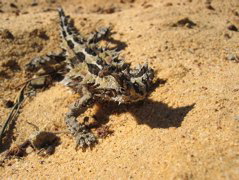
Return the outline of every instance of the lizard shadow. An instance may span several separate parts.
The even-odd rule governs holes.
[[[195,104],[193,104],[185,106],[175,108],[171,107],[164,103],[151,100],[148,99],[143,102],[134,104],[135,105],[130,105],[104,104],[104,106],[95,114],[97,121],[101,124],[106,124],[109,120],[109,116],[113,114],[119,114],[127,112],[130,112],[135,118],[138,124],[145,124],[152,128],[163,128],[176,127],[180,127],[182,122],[183,122],[185,116],[193,109]]]
[[[186,115],[194,108],[195,104],[195,103],[185,106],[175,108],[171,107],[164,103],[156,101],[149,99],[144,100],[144,101],[133,104],[128,104],[130,105],[125,104],[119,105],[115,103],[105,103],[101,105],[101,108],[99,108],[95,115],[95,117],[99,123],[100,125],[105,124],[109,121],[109,116],[113,114],[119,114],[127,112],[130,112],[135,118],[138,124],[145,124],[152,128],[161,128],[180,127]],[[159,82],[156,82],[155,86],[152,88],[154,89],[160,84],[165,83],[165,81],[159,80]]]

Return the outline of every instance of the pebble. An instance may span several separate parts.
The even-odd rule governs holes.
[[[31,84],[33,88],[41,88],[45,86],[46,82],[46,77],[43,77],[39,78],[31,80],[30,84]]]
[[[16,8],[18,8],[16,4],[12,3],[10,3],[10,7],[18,9]]]
[[[227,56],[227,60],[239,62],[239,57],[235,54],[230,54]]]
[[[238,32],[238,28],[234,25],[232,24],[228,26],[228,30],[234,31]]]
[[[14,38],[13,34],[8,30],[6,29],[4,29],[0,31],[0,36],[2,36],[2,38],[7,39],[9,39],[13,40]]]
[[[176,27],[180,26],[181,27],[186,26],[188,28],[194,28],[192,27],[196,26],[196,22],[195,24],[193,21],[186,17],[187,18],[184,18],[180,20],[176,23],[173,24],[172,27]]]
[[[14,102],[10,100],[3,100],[4,107],[8,108],[12,108],[14,106]]]
[[[34,29],[31,33],[30,31],[30,35],[29,33],[30,37],[38,37],[45,40],[49,40],[49,37],[46,33],[46,32],[40,29]]]

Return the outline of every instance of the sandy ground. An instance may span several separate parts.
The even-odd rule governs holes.
[[[59,134],[61,144],[57,146],[54,154],[48,157],[42,157],[33,152],[22,158],[15,158],[5,161],[0,168],[0,179],[47,179],[72,178],[99,179],[239,179],[239,97],[239,65],[237,60],[233,60],[233,56],[239,56],[239,32],[234,31],[239,27],[239,0],[214,0],[210,1],[202,0],[117,0],[113,1],[101,0],[55,0],[41,0],[37,1],[21,0],[1,0],[0,5],[0,101],[0,125],[4,122],[10,109],[5,107],[3,101],[8,100],[14,100],[19,90],[19,85],[28,79],[24,74],[24,65],[34,57],[59,50],[58,16],[54,9],[60,5],[75,21],[77,26],[83,34],[90,33],[93,29],[111,25],[114,31],[112,44],[122,45],[122,56],[134,65],[146,62],[157,71],[157,77],[165,81],[157,88],[143,104],[117,108],[106,104],[102,111],[109,116],[103,124],[109,126],[113,133],[98,143],[92,150],[88,149],[84,152],[80,150],[76,151],[74,139],[69,134]],[[1,146],[2,158],[5,150],[12,146],[23,142],[35,129],[26,122],[34,123],[41,129],[52,131],[65,131],[64,117],[70,103],[78,97],[57,82],[49,88],[41,92],[24,103],[12,134],[12,141],[5,143]],[[94,108],[87,111],[84,115],[92,115],[96,112]],[[186,22],[180,20],[188,18]]]

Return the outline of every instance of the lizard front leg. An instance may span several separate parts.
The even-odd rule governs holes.
[[[68,128],[71,133],[76,139],[76,149],[79,145],[82,149],[83,148],[94,145],[97,141],[96,137],[95,137],[89,129],[84,123],[80,124],[78,123],[77,118],[80,114],[84,113],[89,107],[93,105],[94,102],[91,94],[84,86],[83,88],[83,96],[73,104],[70,108],[69,113],[68,111],[65,118],[65,122],[68,127]]]
[[[94,31],[96,32],[90,34],[87,40],[88,44],[95,43],[97,43],[108,36],[110,34],[111,28],[109,27],[104,27],[100,28],[98,31]]]
[[[54,71],[54,67],[53,69],[52,65],[60,64],[64,61],[66,60],[66,52],[64,49],[59,53],[54,53],[39,57],[37,57],[33,59],[27,64],[26,65],[26,70],[32,72],[36,72],[40,69],[42,68],[45,72],[49,73]]]

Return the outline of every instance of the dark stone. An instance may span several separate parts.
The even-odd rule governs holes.
[[[180,20],[176,23],[171,26],[175,27],[179,27],[177,26],[181,27],[185,26],[189,28],[194,28],[192,27],[196,26],[196,22],[195,24],[193,21],[186,17],[187,18],[184,18]]]
[[[16,8],[18,8],[17,5],[13,4],[15,3],[10,3],[10,7],[18,9]]]
[[[10,100],[3,100],[3,103],[6,108],[12,108],[14,106],[14,102]]]
[[[238,28],[234,25],[232,24],[228,26],[228,30],[234,31],[238,32]]]
[[[13,35],[9,30],[5,29],[1,31],[0,30],[0,35],[5,39],[7,39],[14,40],[14,36]]]

